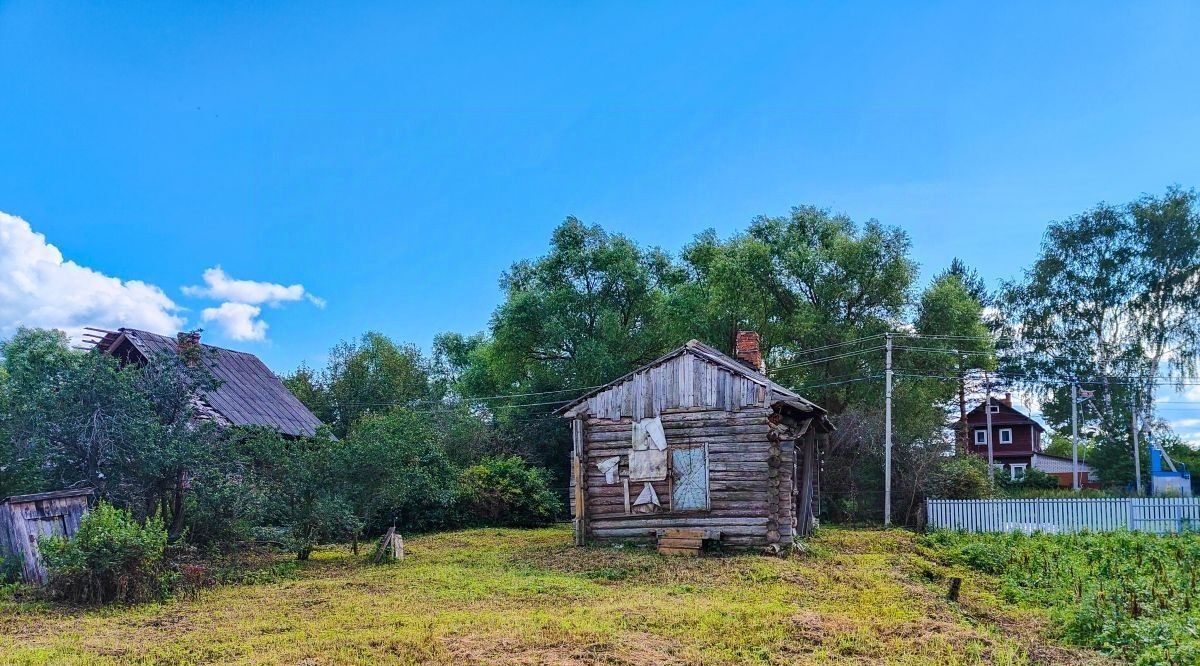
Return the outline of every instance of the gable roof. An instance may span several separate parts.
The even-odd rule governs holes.
[[[1030,424],[1034,426],[1040,431],[1045,432],[1046,428],[1037,420],[1027,415],[1001,400],[993,398],[992,405],[1000,407],[999,412],[992,414],[993,425]],[[969,425],[979,425],[986,422],[985,401],[976,406],[967,413],[967,420]],[[959,424],[960,420],[956,420],[955,424]]]
[[[693,339],[682,346],[577,398],[555,411],[556,414],[567,416],[577,407],[598,394],[626,381],[632,377],[664,363],[683,354],[692,354],[763,387],[775,398],[772,404],[781,404],[799,412],[803,412],[810,416],[819,416],[823,427],[832,430],[832,426],[826,417],[826,410],[743,363],[710,346]]]
[[[273,428],[284,434],[294,436],[312,436],[322,424],[287,388],[277,376],[259,359],[253,354],[202,344],[206,360],[211,359],[210,371],[221,384],[216,390],[198,392],[200,400],[231,425],[240,426],[263,426]],[[107,333],[95,344],[95,349],[112,354],[127,341],[145,360],[159,353],[178,354],[176,339],[132,328],[121,328]]]

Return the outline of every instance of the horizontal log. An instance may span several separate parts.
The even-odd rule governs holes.
[[[768,495],[766,487],[762,487],[758,489],[747,491],[740,491],[718,490],[710,489],[710,500],[713,502],[736,501],[766,501]]]
[[[710,461],[709,466],[710,473],[715,472],[735,471],[750,472],[758,472],[764,474],[770,471],[767,462],[753,462],[749,461],[745,462]]]
[[[744,526],[765,526],[767,521],[766,517],[723,517],[713,518],[694,516],[686,516],[672,517],[668,515],[637,515],[621,520],[612,520],[596,521],[592,524],[598,528],[609,527],[642,527],[659,528],[704,527]]]
[[[767,481],[767,472],[708,472],[708,483],[709,487],[713,487],[720,482],[725,485],[728,482],[738,482],[738,484],[754,484],[760,486],[766,487]]]
[[[589,523],[589,534],[599,538],[617,539],[622,538],[641,538],[649,540],[656,540],[656,528],[643,526],[628,526],[614,527],[606,525],[598,526],[594,523]],[[765,526],[721,525],[722,541],[737,539],[739,537],[757,537],[765,540],[767,530]],[[604,522],[612,522],[608,520]]]
[[[682,425],[675,427],[663,427],[668,443],[689,438],[710,439],[726,439],[741,436],[756,435],[757,439],[765,440],[770,428],[765,424],[742,424]],[[585,443],[596,444],[604,442],[619,442],[623,441],[632,443],[632,430],[606,431],[588,431],[584,434]]]
[[[716,493],[734,491],[759,492],[766,493],[766,487],[764,481],[758,478],[738,480],[714,480],[710,479],[709,489],[711,493]]]
[[[676,538],[695,538],[699,539],[710,538],[714,534],[719,534],[719,530],[713,530],[705,528],[665,528],[658,531],[659,537]]]
[[[766,512],[768,505],[767,500],[733,501],[724,501],[713,498],[710,503],[711,512],[729,512],[738,511],[743,512],[749,515],[762,515]]]

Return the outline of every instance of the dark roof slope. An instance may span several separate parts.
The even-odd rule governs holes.
[[[212,359],[211,371],[221,384],[215,391],[201,391],[201,399],[221,416],[235,426],[264,426],[274,428],[284,434],[295,436],[311,436],[322,423],[293,395],[276,375],[259,359],[251,354],[203,344],[207,359]],[[176,340],[166,336],[130,328],[122,328],[105,336],[95,347],[105,352],[116,348],[122,338],[126,339],[147,359],[159,353],[177,354]]]
[[[1041,423],[1001,400],[993,398],[991,405],[999,407],[999,412],[992,414],[992,425],[1008,425],[1017,424],[1022,425],[1031,424],[1044,433],[1045,429]],[[969,425],[978,425],[986,422],[986,413],[984,409],[986,402],[982,402],[967,413],[967,420]],[[961,420],[956,420],[954,425],[957,426]]]

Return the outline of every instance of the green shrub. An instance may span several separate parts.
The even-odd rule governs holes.
[[[53,597],[80,603],[131,603],[163,598],[170,593],[173,574],[167,567],[164,557],[168,536],[160,518],[150,518],[144,525],[140,524],[127,512],[102,502],[84,516],[78,531],[73,538],[52,537],[41,539],[39,546],[48,574],[47,592]]]
[[[500,456],[485,459],[461,473],[460,508],[466,523],[505,526],[539,526],[552,523],[560,510],[560,503],[550,488],[549,474],[546,470],[528,466],[520,456]]]
[[[990,497],[992,490],[989,484],[987,462],[980,457],[972,455],[961,455],[940,459],[928,481],[927,496],[939,499],[976,499]]]
[[[997,470],[995,478],[997,487],[1003,489],[1006,494],[1013,496],[1025,496],[1047,491],[1052,491],[1058,488],[1058,478],[1035,468],[1026,468],[1025,474],[1017,479],[1012,479],[1009,473],[1003,470]]]

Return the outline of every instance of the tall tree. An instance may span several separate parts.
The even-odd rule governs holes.
[[[984,319],[983,306],[977,295],[981,283],[969,285],[963,281],[962,275],[970,276],[974,273],[956,259],[950,268],[935,279],[922,295],[917,308],[916,329],[922,336],[908,349],[903,349],[897,360],[900,364],[932,377],[938,388],[930,387],[936,395],[931,396],[933,404],[945,404],[955,391],[958,405],[959,425],[956,442],[959,451],[963,451],[966,443],[966,405],[969,377],[973,370],[995,370],[995,345]],[[949,383],[939,377],[955,377],[957,386]]]
[[[761,217],[754,220],[747,232],[721,242],[711,231],[701,235],[682,253],[689,280],[679,291],[676,320],[694,335],[729,346],[737,328],[752,328],[763,334],[764,350],[777,380],[799,387],[877,373],[882,365],[882,354],[856,354],[883,344],[876,336],[894,329],[909,302],[917,267],[908,255],[909,239],[903,231],[872,220],[860,226],[847,217],[812,207],[796,207],[785,217]],[[836,414],[860,398],[860,388],[853,383],[818,390],[817,397]],[[836,353],[812,354],[805,352],[841,344]],[[864,344],[847,344],[865,338],[872,338]],[[813,359],[836,356],[830,360],[814,363]]]
[[[396,407],[429,406],[441,396],[438,385],[430,380],[431,365],[416,346],[398,344],[379,332],[367,332],[356,341],[343,341],[331,349],[326,367],[318,373],[304,364],[283,380],[298,398],[339,437],[345,437],[357,422],[367,414],[387,412]]]
[[[563,429],[548,413],[587,387],[602,384],[660,355],[678,342],[668,334],[665,303],[670,289],[678,275],[668,256],[655,249],[643,249],[624,237],[569,217],[552,234],[549,252],[539,258],[517,262],[500,279],[506,298],[493,315],[488,334],[468,337],[456,334],[440,335],[434,346],[440,369],[453,386],[456,394],[495,422],[498,431],[495,443],[554,469],[561,476],[565,471]]]
[[[1021,282],[1007,285],[1004,299],[1022,333],[1009,368],[1038,379],[1030,384],[1045,395],[1044,412],[1051,424],[1061,428],[1069,422],[1071,384],[1076,383],[1098,394],[1082,408],[1097,420],[1101,434],[1093,460],[1107,483],[1124,486],[1132,476],[1129,428],[1131,396],[1136,395],[1146,411],[1152,409],[1151,396],[1163,377],[1179,380],[1195,377],[1200,341],[1200,219],[1195,192],[1172,188],[1162,197],[1146,196],[1126,206],[1101,205],[1080,215],[1050,225],[1038,259]]]

